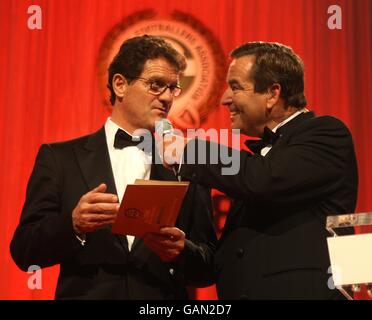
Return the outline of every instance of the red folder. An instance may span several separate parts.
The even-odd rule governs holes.
[[[117,218],[112,227],[112,232],[125,235],[131,235],[139,237],[143,237],[147,233],[157,231],[162,227],[167,226],[174,226],[182,203],[188,187],[189,182],[160,181],[152,180],[136,180],[134,185],[127,185],[121,204]]]

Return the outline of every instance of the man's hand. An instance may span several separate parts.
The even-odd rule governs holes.
[[[146,234],[144,238],[144,242],[154,253],[158,255],[163,262],[170,262],[176,259],[181,253],[184,249],[185,243],[185,233],[181,230],[175,227],[163,227],[159,232]]]
[[[164,135],[163,138],[158,141],[158,148],[162,156],[163,164],[167,169],[171,169],[175,165],[179,164],[184,151],[186,145],[190,139],[184,138],[181,131],[181,135],[169,134]]]
[[[101,227],[114,223],[120,206],[118,203],[118,197],[113,194],[104,193],[107,188],[106,184],[100,184],[99,186],[82,196],[72,213],[72,218],[74,231],[78,234],[82,233],[91,232]]]

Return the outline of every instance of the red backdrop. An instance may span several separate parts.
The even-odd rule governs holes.
[[[50,268],[43,272],[43,290],[29,290],[27,286],[28,274],[20,272],[10,258],[9,244],[20,215],[27,183],[39,145],[45,142],[65,140],[94,131],[102,125],[108,113],[101,103],[101,97],[96,76],[96,61],[99,48],[106,33],[125,16],[144,9],[151,8],[165,15],[175,9],[191,14],[209,28],[219,40],[226,55],[235,47],[243,42],[257,40],[282,42],[291,46],[303,58],[306,68],[306,92],[310,108],[321,114],[330,114],[340,118],[347,124],[353,134],[358,158],[360,180],[357,212],[372,211],[372,171],[369,165],[372,160],[372,152],[368,139],[372,139],[372,113],[370,105],[372,96],[372,1],[364,0],[315,0],[311,1],[299,0],[213,0],[209,1],[191,0],[187,1],[147,0],[138,1],[122,0],[31,0],[1,0],[0,5],[0,93],[1,116],[0,121],[0,176],[2,182],[0,186],[0,299],[48,299],[53,297],[58,269]],[[202,127],[230,127],[226,111],[221,107],[216,107]],[[27,8],[34,3],[42,8],[42,30],[30,30],[27,26]],[[328,6],[338,4],[342,10],[342,30],[331,30],[327,28]],[[198,298],[213,298],[215,293],[211,290],[199,292]]]

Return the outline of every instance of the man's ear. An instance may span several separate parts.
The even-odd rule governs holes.
[[[124,76],[120,74],[116,74],[113,76],[112,85],[113,89],[118,100],[121,101],[123,98],[127,89],[128,85],[128,83]]]
[[[267,96],[267,107],[271,110],[273,106],[277,104],[277,103],[280,98],[281,89],[281,85],[277,83],[273,83],[268,89]]]

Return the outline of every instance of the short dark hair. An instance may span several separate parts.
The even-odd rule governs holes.
[[[111,104],[114,105],[116,96],[112,86],[112,81],[115,74],[120,74],[124,76],[129,83],[138,77],[139,77],[147,60],[159,58],[165,58],[170,64],[174,66],[177,72],[182,72],[186,67],[186,62],[185,58],[163,39],[159,37],[147,35],[143,35],[129,39],[124,41],[115,57],[113,59],[108,69],[108,82],[107,86],[111,93],[110,100]]]
[[[304,93],[304,65],[300,57],[289,47],[279,43],[271,42],[249,42],[233,50],[231,54],[231,58],[237,58],[248,55],[255,55],[255,60],[251,70],[251,79],[254,83],[254,88],[255,92],[264,93],[272,84],[277,83],[281,85],[281,95],[287,106],[293,106],[297,108],[302,108],[306,106],[307,102]]]

